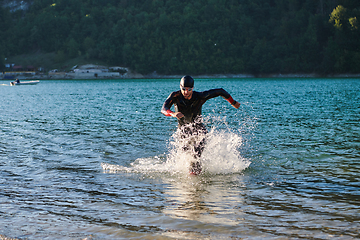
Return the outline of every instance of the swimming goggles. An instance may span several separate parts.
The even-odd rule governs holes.
[[[181,88],[180,86],[181,90],[186,91],[186,90],[190,92],[193,91],[193,88],[186,88],[181,86]]]

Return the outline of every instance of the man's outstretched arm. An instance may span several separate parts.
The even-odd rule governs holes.
[[[227,100],[234,108],[238,109],[240,107],[240,103],[234,100],[228,92],[221,88],[217,89],[214,89],[203,92],[204,96],[205,99],[207,100],[215,97],[220,96]]]

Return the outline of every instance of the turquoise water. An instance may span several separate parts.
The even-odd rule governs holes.
[[[8,86],[8,81],[0,81],[0,205],[0,235],[21,239],[302,239],[360,239],[360,79],[218,79],[196,80],[195,87],[198,91],[222,87],[241,103],[240,109],[236,110],[222,98],[211,99],[202,108],[209,132],[207,146],[203,154],[204,172],[199,176],[188,176],[188,157],[180,152],[173,136],[177,126],[176,119],[161,115],[160,108],[170,92],[178,89],[179,84],[177,80],[43,81],[33,86]]]

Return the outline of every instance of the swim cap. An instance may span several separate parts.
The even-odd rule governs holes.
[[[194,86],[194,80],[191,76],[185,75],[187,76],[183,76],[181,79],[180,84],[182,87],[188,87],[193,88]]]

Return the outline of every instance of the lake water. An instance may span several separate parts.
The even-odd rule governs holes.
[[[176,119],[163,116],[159,111],[170,92],[179,89],[179,79],[166,80],[52,81],[41,81],[38,85],[10,87],[8,81],[0,81],[0,238],[9,237],[20,239],[286,239],[360,239],[360,79],[195,79],[195,90],[200,91],[221,86],[242,104],[238,111],[221,97],[209,100],[203,107],[203,114],[209,131],[207,145],[203,155],[204,171],[199,177],[188,175],[187,157],[179,152],[173,135],[177,127]]]

